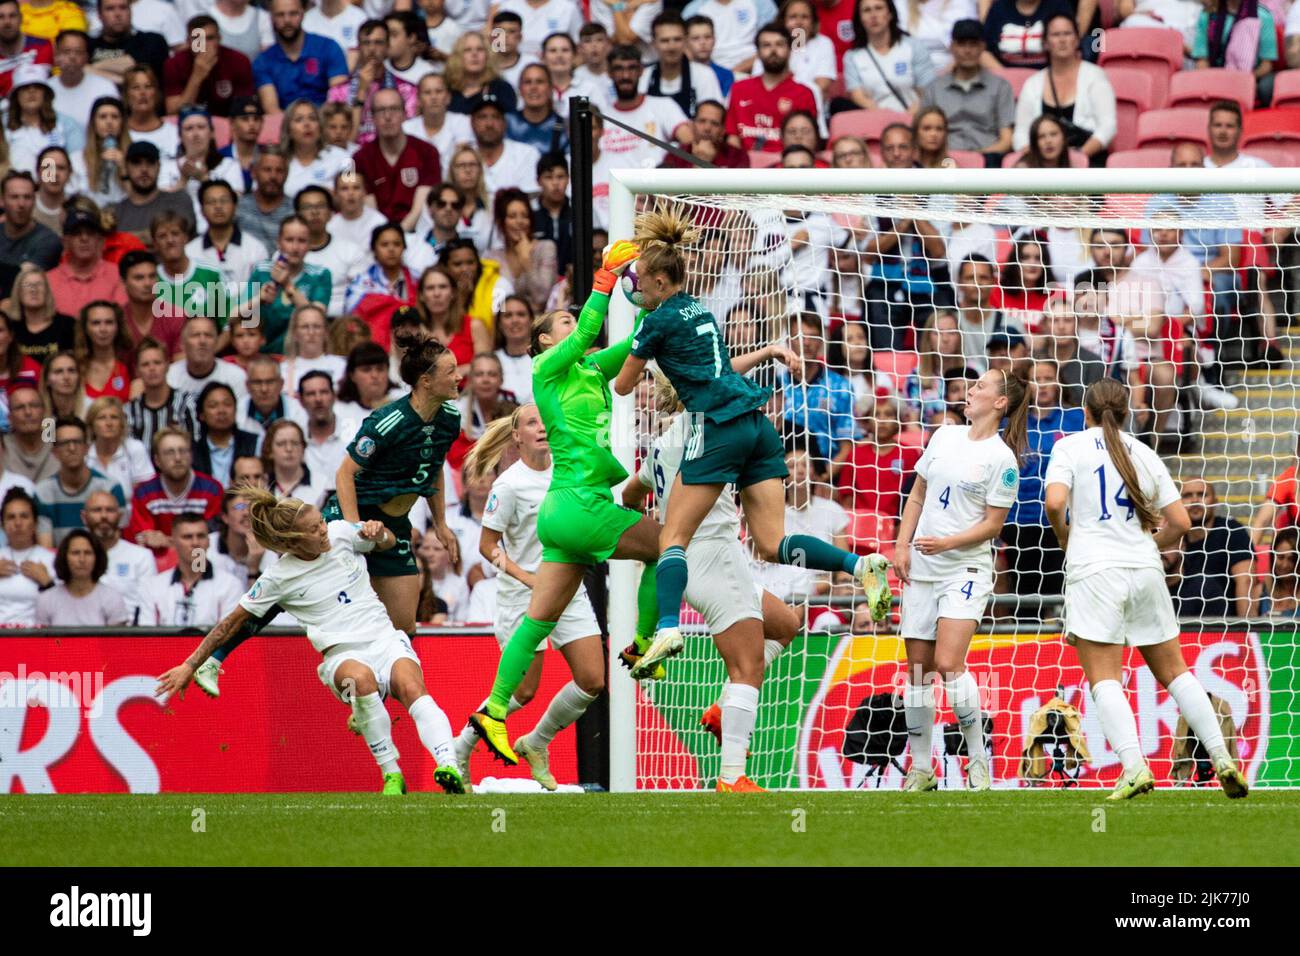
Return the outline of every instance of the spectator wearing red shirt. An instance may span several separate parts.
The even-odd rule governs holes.
[[[157,476],[137,486],[133,494],[131,519],[124,537],[153,550],[162,570],[166,570],[165,562],[175,558],[170,552],[172,525],[178,514],[201,513],[210,523],[221,510],[222,487],[212,476],[193,470],[193,450],[190,435],[176,426],[167,426],[155,431],[152,442],[152,456]]]
[[[0,0],[0,96],[6,96],[11,92],[13,71],[20,66],[32,64],[45,66],[47,74],[53,67],[53,48],[49,41],[24,35],[21,31],[22,14],[18,0]]]
[[[894,518],[900,515],[903,488],[923,452],[920,446],[898,444],[898,437],[901,430],[898,404],[891,398],[881,398],[876,401],[873,415],[864,422],[865,435],[862,441],[855,443],[849,459],[839,471],[836,479],[838,500],[846,509],[857,512],[872,512]]]
[[[433,188],[441,182],[441,161],[436,147],[407,135],[401,127],[406,118],[402,95],[395,90],[381,89],[371,98],[377,133],[376,139],[360,148],[354,156],[354,163],[366,186],[367,200],[391,221],[400,222],[405,232],[412,232]]]
[[[746,151],[728,142],[726,136],[727,109],[723,104],[715,100],[707,100],[698,104],[692,124],[694,131],[693,143],[681,147],[700,160],[720,168],[750,168],[750,160]],[[660,168],[689,168],[692,164],[672,154],[668,154],[662,163]]]
[[[1027,331],[1037,334],[1042,323],[1047,300],[1047,278],[1050,272],[1050,264],[1046,247],[1037,237],[1031,235],[1017,240],[1011,256],[1001,269],[999,284],[990,297],[990,306]]]
[[[211,115],[230,117],[234,97],[255,97],[251,61],[239,51],[221,46],[220,28],[216,20],[209,15],[198,15],[187,21],[186,34],[192,38],[201,29],[205,38],[205,45],[199,54],[184,48],[171,55],[163,65],[162,79],[166,113],[175,115],[183,104],[204,104]]]
[[[58,312],[75,316],[89,303],[99,300],[107,300],[125,308],[126,294],[115,265],[103,257],[105,235],[100,218],[86,211],[73,208],[66,214],[63,231],[65,254],[63,262],[49,273],[48,277]]]
[[[817,106],[813,90],[795,80],[789,69],[791,38],[788,30],[780,24],[773,23],[760,28],[757,37],[758,57],[763,67],[762,75],[737,81],[732,87],[727,122],[728,142],[737,147],[752,151],[781,152],[780,125],[783,118],[792,112],[802,110],[816,116]]]
[[[1300,510],[1297,506],[1297,464],[1293,463],[1279,474],[1270,487],[1265,501],[1256,511],[1252,517],[1249,530],[1252,544],[1259,547],[1263,542],[1265,530],[1279,531],[1300,524]],[[1300,438],[1297,439],[1296,458],[1300,463]]]
[[[829,37],[834,45],[837,67],[840,67],[844,53],[854,45],[854,30],[853,26],[860,0],[814,0],[819,26],[819,34]]]

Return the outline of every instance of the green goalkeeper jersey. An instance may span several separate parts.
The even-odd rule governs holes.
[[[608,308],[609,294],[593,291],[580,313],[577,326],[569,336],[533,360],[533,397],[545,425],[554,463],[550,489],[593,487],[609,488],[627,478],[627,472],[612,453],[610,438],[612,405],[609,381],[617,375],[631,350],[631,337],[590,355],[585,354],[601,332]]]
[[[415,494],[425,498],[433,493],[441,479],[444,461],[449,449],[460,433],[460,412],[455,402],[445,402],[430,421],[424,421],[412,406],[407,396],[373,411],[363,422],[347,451],[352,460],[360,467],[355,478],[358,505],[381,505],[400,495]]]
[[[764,406],[770,394],[768,390],[733,370],[729,353],[714,316],[697,299],[679,291],[648,314],[634,335],[632,353],[639,358],[656,360],[660,369],[673,385],[685,409],[720,424]]]

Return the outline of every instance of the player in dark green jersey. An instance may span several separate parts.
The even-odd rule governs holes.
[[[396,628],[414,633],[419,595],[418,569],[412,556],[409,511],[420,497],[428,501],[432,515],[431,528],[456,561],[458,540],[446,524],[442,475],[444,457],[461,429],[457,398],[460,378],[454,357],[442,344],[418,331],[397,333],[394,340],[406,350],[400,366],[401,377],[412,389],[411,393],[372,412],[362,424],[336,476],[336,492],[321,510],[325,520],[380,521],[395,534],[397,544],[390,550],[365,555],[372,584]],[[283,612],[276,604],[261,618],[248,620],[222,650],[221,657],[211,656],[195,674],[196,684],[209,696],[218,697],[218,678],[230,653]]]
[[[631,356],[623,365],[614,386],[618,394],[629,395],[644,376],[647,361],[654,358],[693,418],[683,462],[669,498],[656,574],[659,619],[655,637],[631,673],[638,680],[684,647],[678,627],[681,602],[687,582],[686,546],[726,485],[734,484],[740,493],[742,507],[758,556],[765,560],[832,572],[847,571],[864,585],[875,621],[883,620],[892,600],[887,579],[888,563],[880,554],[860,557],[810,535],[785,535],[783,479],[787,476],[782,440],[762,410],[770,393],[736,370],[714,316],[698,301],[682,291],[687,269],[683,248],[696,240],[688,220],[673,210],[640,214],[634,240],[642,251],[636,269],[647,314],[636,331]]]
[[[537,646],[548,637],[579,587],[587,567],[610,558],[639,560],[647,563],[638,595],[638,632],[648,639],[656,614],[653,563],[658,553],[659,525],[641,513],[616,504],[610,487],[625,480],[628,474],[612,453],[609,433],[612,405],[609,384],[629,355],[631,338],[587,356],[603,325],[610,294],[625,266],[637,257],[636,247],[626,241],[610,247],[593,282],[593,291],[577,319],[567,311],[546,313],[533,326],[533,399],[541,413],[552,455],[552,480],[538,512],[538,537],[544,549],[527,613],[504,649],[492,691],[484,707],[470,716],[470,722],[493,754],[512,764],[517,762],[504,726],[510,698],[532,664]]]
[[[430,533],[436,534],[455,562],[458,557],[457,539],[445,521],[445,498],[442,478],[445,456],[461,430],[457,399],[460,378],[455,357],[444,345],[422,332],[405,330],[394,335],[395,343],[405,350],[400,365],[400,378],[413,389],[409,394],[372,412],[363,423],[336,475],[336,491],[322,511],[326,521],[341,519],[352,521],[378,520],[395,533],[399,544],[389,552],[366,556],[374,588],[397,629],[414,632],[419,594],[419,572],[412,553],[410,511],[421,497],[427,501],[431,514]]]

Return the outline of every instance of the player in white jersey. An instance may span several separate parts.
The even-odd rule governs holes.
[[[699,722],[717,738],[723,752],[719,783],[739,791],[758,789],[745,775],[748,744],[754,726],[762,673],[790,644],[798,630],[801,618],[794,610],[755,583],[747,553],[740,541],[740,524],[733,486],[727,485],[699,525],[686,550],[687,560],[696,571],[688,581],[684,596],[687,603],[701,613],[727,666],[728,680],[718,701],[705,710]],[[681,465],[692,424],[671,384],[661,376],[656,378],[655,401],[659,414],[677,416],[655,441],[636,476],[625,484],[621,499],[625,507],[640,510],[650,489],[661,516],[667,511],[668,498]],[[624,651],[623,662],[630,667],[636,658]],[[756,650],[762,642],[761,661]]]
[[[433,780],[449,793],[464,793],[464,781],[455,763],[450,721],[425,689],[420,663],[405,632],[397,630],[372,587],[363,554],[396,546],[396,536],[379,521],[326,523],[317,507],[291,498],[278,499],[265,489],[245,488],[240,495],[246,499],[253,533],[260,545],[283,555],[240,600],[238,607],[213,628],[187,660],[160,676],[156,694],[166,698],[184,691],[199,666],[215,650],[238,633],[250,620],[264,616],[276,605],[293,614],[305,628],[314,648],[324,655],[317,674],[342,703],[350,704],[360,731],[383,773],[383,794],[406,793],[384,699],[390,692],[403,704],[414,721],[419,738],[438,763]]]
[[[1065,632],[1078,654],[1103,731],[1123,768],[1110,800],[1127,799],[1154,789],[1154,779],[1142,756],[1135,719],[1121,682],[1125,646],[1137,647],[1155,678],[1167,689],[1195,736],[1210,754],[1224,793],[1231,798],[1247,796],[1248,784],[1229,753],[1205,688],[1188,668],[1178,643],[1179,628],[1159,553],[1176,547],[1190,526],[1190,518],[1166,466],[1154,452],[1120,430],[1129,413],[1128,389],[1115,379],[1103,378],[1087,388],[1084,407],[1087,430],[1061,438],[1054,447],[1044,480],[1046,511],[1066,556]]]
[[[967,426],[947,425],[935,431],[916,467],[916,479],[903,512],[896,546],[895,571],[904,586],[901,601],[901,632],[907,652],[907,684],[904,704],[912,763],[903,788],[909,791],[934,790],[938,785],[933,771],[932,738],[935,716],[933,679],[936,672],[943,678],[948,704],[958,719],[968,752],[967,784],[971,790],[987,790],[992,782],[985,746],[978,685],[966,666],[966,656],[974,633],[985,612],[994,582],[991,542],[1001,533],[1008,511],[1016,499],[1019,480],[1019,457],[1025,446],[1027,406],[1025,380],[1004,370],[990,370],[970,386],[966,407]],[[998,435],[1002,418],[1010,420],[1004,435]]]
[[[493,634],[503,648],[526,614],[543,553],[537,530],[538,513],[551,481],[552,461],[545,428],[536,405],[526,404],[516,409],[512,415],[491,422],[465,460],[463,473],[467,482],[497,469],[507,449],[513,448],[520,458],[502,471],[493,484],[484,512],[479,552],[498,569],[498,604]],[[604,688],[605,659],[600,629],[585,589],[580,587],[549,635],[550,644],[564,656],[574,678],[556,694],[533,730],[512,742],[515,753],[526,760],[533,778],[547,790],[556,790],[557,783],[549,768],[548,745],[561,730],[576,721]],[[542,671],[544,643],[539,645],[531,666],[508,702],[509,714],[526,705],[536,694]],[[468,781],[470,756],[480,737],[469,723],[455,740],[457,764]]]

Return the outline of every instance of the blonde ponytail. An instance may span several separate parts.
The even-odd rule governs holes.
[[[251,529],[256,540],[264,547],[282,554],[290,551],[297,542],[313,537],[315,532],[299,530],[296,526],[299,518],[311,505],[294,498],[277,498],[268,490],[256,487],[247,486],[239,489],[237,497],[247,502]]]
[[[641,275],[662,274],[674,285],[681,285],[686,279],[686,262],[681,247],[695,244],[699,236],[684,213],[673,207],[668,207],[644,213],[637,217],[633,241],[642,251],[636,267]]]
[[[505,450],[513,441],[513,432],[517,428],[521,412],[532,405],[527,404],[517,407],[510,415],[498,418],[489,423],[484,432],[465,457],[462,468],[463,478],[466,484],[479,479],[495,470],[500,462]]]
[[[1142,490],[1135,465],[1122,439],[1122,431],[1119,423],[1127,419],[1129,411],[1128,392],[1126,386],[1114,379],[1108,377],[1100,379],[1089,386],[1085,394],[1085,405],[1092,419],[1102,427],[1106,450],[1125,486],[1127,497],[1135,511],[1144,531],[1151,531],[1159,526],[1160,516],[1150,499]]]

